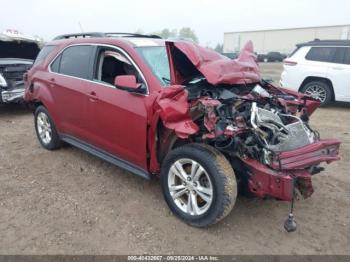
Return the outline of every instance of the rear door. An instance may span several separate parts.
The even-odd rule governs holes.
[[[335,96],[336,101],[350,101],[350,47],[337,47],[335,56],[332,64],[329,69],[328,75],[332,82],[334,90]]]
[[[323,46],[318,46],[316,47],[312,47],[306,55],[305,58],[305,66],[307,70],[307,72],[305,69],[305,72],[304,79],[309,76],[322,77],[328,77],[328,72],[330,67],[333,66],[333,60],[335,55],[336,49],[335,47],[327,46],[321,47]]]
[[[88,90],[89,86],[89,82],[92,78],[93,65],[92,58],[95,47],[88,45],[77,45],[66,48],[53,62],[50,66],[51,73],[48,80],[50,88],[54,101],[56,110],[59,120],[60,132],[67,135],[70,135],[85,141],[89,141],[88,117],[87,114],[89,95]]]

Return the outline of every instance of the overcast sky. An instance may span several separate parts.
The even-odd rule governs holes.
[[[42,36],[47,41],[60,34],[80,31],[79,21],[85,31],[99,31],[132,32],[141,29],[145,32],[152,32],[166,28],[172,28],[190,27],[194,29],[202,45],[215,46],[218,42],[223,43],[223,32],[297,27],[327,25],[350,24],[350,0],[344,0],[170,0],[98,0],[94,1],[89,0],[0,0],[1,7],[0,26],[0,31],[7,29],[17,29],[23,33]]]

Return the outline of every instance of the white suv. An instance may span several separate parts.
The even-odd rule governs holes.
[[[317,40],[297,45],[297,49],[284,61],[284,70],[281,76],[280,85],[283,87],[308,94],[321,101],[321,105],[325,105],[331,101],[341,101],[350,102],[350,40]]]

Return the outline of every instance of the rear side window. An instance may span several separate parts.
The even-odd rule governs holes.
[[[305,57],[307,60],[323,62],[332,62],[333,60],[336,48],[334,47],[312,47]]]
[[[344,59],[344,64],[350,65],[350,47],[346,47],[348,48],[344,48],[346,49]]]
[[[51,70],[52,72],[56,72],[59,73],[60,65],[60,63],[62,55],[59,55],[51,65]]]
[[[71,76],[87,79],[92,79],[92,69],[93,67],[91,63],[93,54],[94,46],[83,46],[75,46],[69,47],[59,56],[55,60],[51,65],[51,71]]]
[[[34,64],[34,65],[37,64],[45,59],[51,52],[55,47],[56,46],[50,45],[46,45],[48,46],[44,46],[41,50],[37,56],[35,61]]]
[[[345,50],[345,48],[343,47],[337,47],[335,53],[334,58],[332,62],[342,64],[344,60]]]

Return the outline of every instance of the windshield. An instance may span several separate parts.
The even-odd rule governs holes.
[[[157,46],[153,47],[140,47],[136,48],[136,49],[141,56],[151,69],[153,73],[160,81],[163,86],[166,86],[170,84],[170,71],[168,58],[165,46]]]

